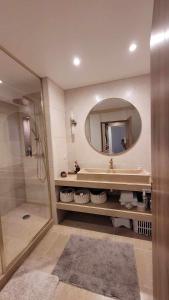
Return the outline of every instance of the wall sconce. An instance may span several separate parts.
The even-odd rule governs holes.
[[[70,121],[71,131],[71,135],[74,136],[75,134],[75,128],[77,124],[77,123],[74,118],[73,113],[71,113]]]

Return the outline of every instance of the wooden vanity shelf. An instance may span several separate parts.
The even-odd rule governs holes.
[[[57,210],[64,211],[68,211],[85,213],[105,216],[126,218],[134,220],[147,221],[152,221],[152,214],[149,210],[142,212],[138,211],[137,208],[128,209],[123,206],[117,201],[113,201],[112,197],[109,197],[106,203],[102,204],[94,204],[90,202],[86,204],[78,204],[74,202],[66,203],[59,201],[56,204]],[[119,184],[111,182],[105,182],[89,181],[77,180],[76,175],[72,175],[65,178],[59,178],[55,180],[55,184],[58,189],[63,186],[67,187],[92,188],[100,188],[109,190],[110,189],[119,190],[142,191],[144,190],[151,191],[151,184],[139,184],[141,185],[135,184]]]
[[[94,214],[108,216],[126,218],[137,220],[151,221],[152,219],[152,215],[150,211],[141,212],[137,211],[138,210],[134,208],[129,210],[120,205],[120,203],[114,202],[108,200],[106,203],[98,205],[94,204],[90,202],[86,204],[76,204],[75,202],[65,203],[61,202],[57,202],[57,209],[68,211],[80,212]]]

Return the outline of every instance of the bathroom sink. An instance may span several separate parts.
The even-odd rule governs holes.
[[[125,183],[150,184],[150,173],[146,172],[145,170],[139,169],[114,169],[88,168],[84,168],[77,173],[77,180],[99,181],[100,181]]]

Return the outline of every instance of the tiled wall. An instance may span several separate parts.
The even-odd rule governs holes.
[[[142,121],[142,129],[140,137],[138,141],[134,146],[134,147],[125,153],[114,157],[114,166],[119,167],[129,168],[142,167],[151,171],[151,141],[150,118],[150,82],[149,75],[144,75],[142,76],[109,82],[110,83],[99,84],[91,86],[69,90],[65,92],[66,116],[66,129],[67,139],[68,155],[69,169],[73,169],[73,162],[77,159],[81,167],[107,167],[110,157],[100,154],[91,148],[85,136],[85,121],[89,112],[96,103],[100,100],[110,98],[120,98],[129,101],[136,107],[140,114]],[[72,141],[70,126],[70,118],[72,112],[77,123],[75,130],[75,139]],[[60,128],[59,123],[58,126]]]
[[[20,134],[20,129],[19,114],[15,106],[4,102],[0,101],[0,161],[0,187],[1,185],[0,194],[0,211],[2,216],[12,209],[26,201],[25,186],[24,173],[24,169],[22,157],[22,150]]]
[[[40,204],[49,206],[49,199],[48,186],[46,172],[44,162],[45,157],[44,154],[45,149],[44,140],[44,130],[43,117],[41,108],[40,99],[37,98],[33,101],[27,106],[20,107],[20,121],[21,133],[22,151],[24,171],[25,183],[26,202]],[[23,138],[24,134],[23,129],[23,116],[26,115],[31,116],[30,123],[32,128],[40,139],[37,143],[35,137],[31,130],[32,157],[25,155],[25,147]]]
[[[32,106],[21,107],[0,101],[0,177],[0,211],[2,216],[11,210],[25,202],[40,204],[49,206],[49,200],[48,185],[46,175],[46,173],[42,159],[38,160],[37,154],[36,143],[34,136],[32,136],[33,156],[31,157],[26,157],[25,152],[23,134],[23,116],[25,113],[33,115],[34,107]],[[44,127],[38,121],[37,124],[42,142],[44,139]],[[41,163],[40,169],[41,175],[37,169],[37,164]],[[39,113],[42,121],[41,110]],[[40,155],[44,149],[44,144],[42,149]],[[42,180],[38,180],[40,176]]]

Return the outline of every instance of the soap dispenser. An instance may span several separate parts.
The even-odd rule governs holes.
[[[75,173],[78,173],[80,170],[80,166],[79,166],[77,161],[74,162]]]

